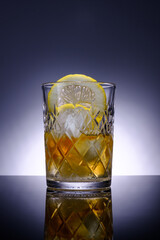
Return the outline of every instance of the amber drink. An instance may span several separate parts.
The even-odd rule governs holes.
[[[84,75],[75,74],[64,77],[55,83],[47,83],[42,85],[44,100],[44,116],[45,138],[45,147],[46,167],[47,185],[54,188],[71,189],[89,189],[109,187],[111,183],[112,164],[113,142],[114,103],[115,85],[110,83],[100,83],[93,79]]]

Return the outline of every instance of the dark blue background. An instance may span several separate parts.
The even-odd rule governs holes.
[[[42,96],[40,85],[44,82],[53,82],[65,75],[71,73],[82,73],[93,77],[99,81],[117,83],[116,104],[115,141],[115,164],[112,169],[114,174],[160,174],[159,155],[159,122],[160,110],[159,106],[160,76],[160,6],[159,1],[123,0],[106,1],[84,0],[65,1],[61,0],[49,1],[6,1],[2,0],[0,4],[0,19],[1,25],[0,36],[0,73],[1,89],[0,100],[1,122],[1,174],[44,174],[43,159],[37,168],[38,162],[34,163],[42,154],[43,143],[42,104]],[[125,149],[127,142],[131,148],[127,154],[134,156],[130,164],[125,153]],[[29,153],[32,145],[37,146]],[[18,157],[11,160],[13,155]],[[8,167],[12,161],[12,168]]]
[[[159,188],[160,180],[159,176],[123,176],[119,177],[113,177],[111,193],[113,221],[113,240],[146,240],[150,239],[159,240],[160,236],[159,225],[160,221],[159,217],[160,213],[160,207],[159,203],[160,199],[160,192]],[[1,239],[32,239],[37,240],[44,239],[45,211],[46,189],[45,177],[14,176],[4,177],[0,176],[0,190],[1,198],[0,213]],[[84,194],[81,191],[81,196]],[[106,224],[108,223],[106,218]]]

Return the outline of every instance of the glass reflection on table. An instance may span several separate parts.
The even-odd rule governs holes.
[[[92,240],[90,239],[99,240],[111,240],[113,236],[113,229],[112,210],[111,189],[106,192],[94,192],[70,191],[72,192],[56,191],[53,192],[47,189],[46,198],[45,226],[45,240],[60,240],[64,239],[69,240]]]

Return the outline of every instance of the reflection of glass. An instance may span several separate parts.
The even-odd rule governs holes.
[[[111,191],[101,193],[93,192],[58,192],[51,192],[53,193],[47,192],[46,201],[45,228],[45,240],[82,240],[111,240],[113,235],[112,216],[112,210]]]
[[[46,166],[47,184],[51,187],[65,189],[92,189],[109,187],[111,183],[112,159],[113,144],[114,100],[115,85],[109,83],[87,82],[73,82],[63,82],[44,84],[42,85],[44,100],[44,115],[45,137],[45,146]]]

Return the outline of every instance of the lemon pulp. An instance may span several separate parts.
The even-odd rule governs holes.
[[[82,107],[86,110],[98,111],[104,111],[106,107],[106,97],[105,92],[101,85],[94,79],[88,76],[87,76],[80,74],[70,74],[58,80],[52,87],[48,95],[48,107],[49,111],[53,112],[55,107],[56,107],[58,112],[59,112],[68,108],[71,108]]]

